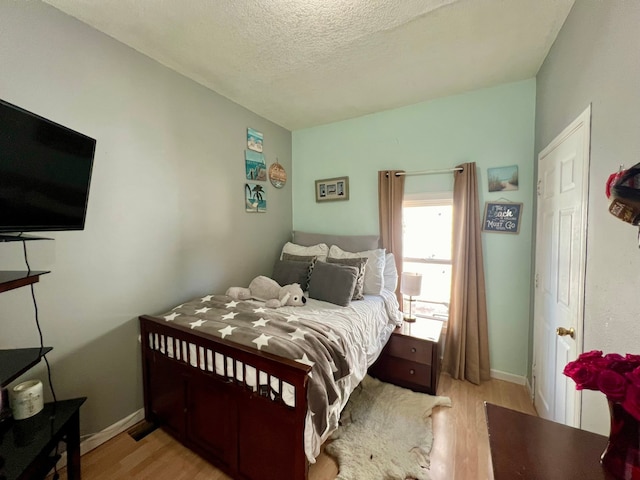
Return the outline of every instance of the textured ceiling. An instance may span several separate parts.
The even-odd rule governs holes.
[[[290,130],[323,124],[489,86],[534,77],[543,61],[575,0],[43,0],[50,4],[245,107]]]

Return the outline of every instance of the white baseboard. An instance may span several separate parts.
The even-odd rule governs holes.
[[[139,410],[96,433],[87,435],[81,442],[80,447],[81,456],[85,454],[101,445],[117,435],[127,430],[144,419],[144,409],[139,409]],[[63,452],[57,464],[57,468],[62,468],[66,466],[67,460],[66,452]]]
[[[492,369],[490,371],[491,378],[502,380],[512,383],[522,385],[526,385],[527,381],[526,377],[496,370]]]
[[[534,395],[533,388],[528,378],[526,378],[526,387],[530,398],[533,404],[534,399]]]

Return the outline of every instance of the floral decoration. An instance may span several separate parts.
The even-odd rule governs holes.
[[[574,361],[568,363],[562,372],[576,382],[576,389],[580,390],[584,389],[601,391],[609,401],[620,403],[623,408],[636,419],[640,421],[640,355],[627,354],[624,356],[614,353],[603,355],[602,351],[593,350],[582,354]]]

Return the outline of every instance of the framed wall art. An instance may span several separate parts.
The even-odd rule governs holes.
[[[485,207],[484,218],[482,230],[488,232],[508,233],[519,234],[520,221],[523,203],[507,202],[486,202]]]
[[[266,192],[264,188],[261,184],[251,183],[245,183],[245,211],[248,213],[265,213],[267,209],[267,205]]]
[[[247,128],[247,147],[251,150],[261,153],[263,150],[263,134],[256,130],[251,128]]]
[[[505,191],[511,191],[518,190],[519,183],[518,172],[518,165],[511,165],[513,166],[490,168],[488,168],[488,192]]]
[[[315,188],[316,202],[336,201],[349,199],[349,176],[318,180],[315,181]]]
[[[246,179],[254,181],[266,181],[267,177],[267,172],[265,160],[263,154],[250,150],[245,150]]]

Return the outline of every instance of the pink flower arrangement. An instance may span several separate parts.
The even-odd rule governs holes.
[[[640,355],[627,354],[624,356],[614,353],[603,356],[603,352],[594,350],[582,354],[574,361],[568,363],[565,367],[563,373],[575,381],[577,390],[585,389],[602,391],[609,401],[620,403],[627,412],[640,421]]]

